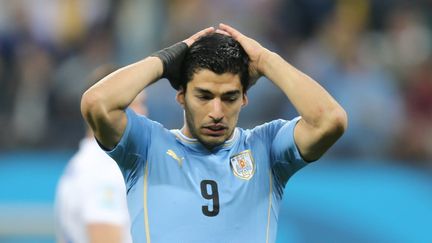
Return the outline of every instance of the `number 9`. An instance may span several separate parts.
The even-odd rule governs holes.
[[[215,181],[211,180],[202,180],[200,184],[202,197],[209,200],[213,200],[213,206],[211,211],[209,208],[209,206],[205,205],[202,206],[202,210],[203,214],[209,217],[213,217],[217,215],[219,212],[219,199],[217,183]],[[211,193],[208,192],[208,184],[211,188]]]

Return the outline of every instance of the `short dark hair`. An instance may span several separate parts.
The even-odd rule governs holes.
[[[243,88],[243,92],[246,92],[249,87],[250,78],[249,77],[249,58],[240,43],[229,36],[217,33],[212,33],[202,37],[193,43],[188,50],[183,61],[180,77],[181,86],[186,92],[187,83],[192,79],[194,74],[203,69],[207,69],[217,74],[229,73],[238,74]]]

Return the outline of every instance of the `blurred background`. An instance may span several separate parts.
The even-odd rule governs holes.
[[[157,50],[184,39],[201,29],[223,22],[233,26],[283,57],[289,62],[315,79],[331,93],[346,110],[349,116],[349,128],[340,141],[319,161],[303,169],[291,178],[287,185],[280,217],[278,242],[432,242],[432,133],[432,1],[426,0],[319,0],[26,0],[0,0],[0,135],[0,243],[54,242],[53,202],[56,183],[65,165],[77,148],[85,128],[79,109],[80,99],[87,84],[89,73],[102,64],[111,63],[121,66],[142,59]],[[249,128],[275,118],[290,119],[298,115],[287,99],[270,81],[263,78],[249,92],[249,105],[242,111],[239,126]],[[147,102],[150,118],[160,122],[168,128],[179,128],[183,122],[182,111],[174,99],[175,92],[164,79],[149,88]]]

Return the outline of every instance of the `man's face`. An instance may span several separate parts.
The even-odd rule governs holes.
[[[191,81],[187,83],[187,92],[182,91],[178,92],[177,97],[178,102],[182,105],[185,111],[185,118],[186,120],[183,132],[186,136],[198,139],[204,146],[210,149],[223,143],[230,138],[236,126],[241,108],[247,104],[247,98],[243,91],[239,76],[231,73],[226,73],[219,75],[207,69],[203,69],[194,74]]]

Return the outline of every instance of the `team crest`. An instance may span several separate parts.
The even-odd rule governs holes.
[[[250,150],[245,150],[240,153],[235,155],[230,158],[231,167],[233,171],[234,175],[242,179],[248,180],[251,179],[254,174],[255,170],[255,166],[253,158],[251,153]]]

